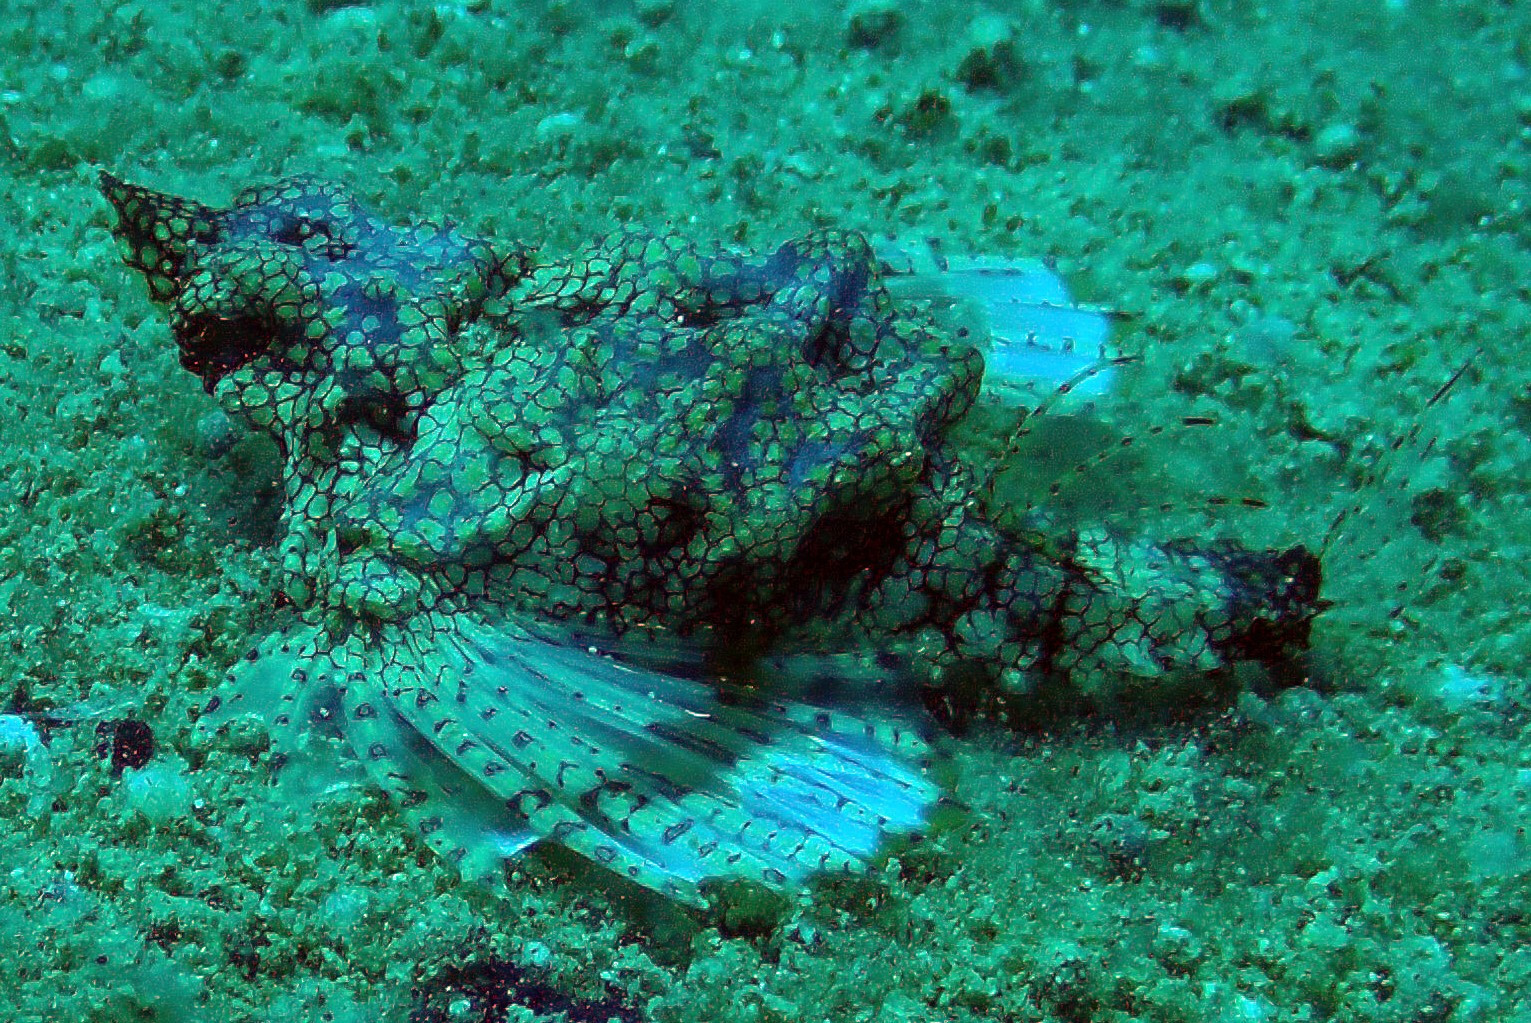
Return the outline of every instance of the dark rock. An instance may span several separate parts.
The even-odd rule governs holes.
[[[905,16],[899,5],[882,0],[873,0],[859,4],[852,9],[847,23],[846,36],[847,42],[854,47],[871,50],[890,46],[895,43],[905,24]]]
[[[414,989],[416,1004],[409,1016],[409,1023],[443,1023],[467,1020],[495,1023],[505,1020],[511,1008],[517,1006],[550,1016],[559,1016],[571,1023],[609,1023],[612,1019],[625,1023],[644,1023],[644,1017],[634,1008],[614,999],[587,1001],[572,998],[514,963],[495,958],[487,958],[445,968]],[[458,1003],[465,999],[470,1003],[466,1015]]]
[[[1004,93],[1011,91],[1028,77],[1028,67],[1022,56],[1020,35],[1011,23],[996,17],[984,17],[975,22],[969,33],[968,44],[969,48],[955,70],[955,78],[971,92],[990,91]]]
[[[110,756],[112,776],[118,776],[127,768],[139,769],[149,762],[155,752],[155,739],[152,729],[147,723],[133,719],[127,718],[99,723],[96,730],[97,737],[96,754],[102,757]]]

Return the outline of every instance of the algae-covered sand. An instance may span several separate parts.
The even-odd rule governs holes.
[[[1527,194],[1531,12],[1491,2],[861,4],[820,8],[757,4],[332,4],[304,5],[10,5],[1,20],[0,179],[9,213],[0,280],[0,499],[0,678],[9,712],[0,722],[0,1016],[20,1020],[1127,1020],[1530,1020],[1531,753],[1526,750],[1525,492],[1531,405],[1517,347],[1529,327]],[[258,730],[209,746],[190,727],[211,685],[274,620],[270,449],[222,423],[195,378],[179,369],[165,320],[118,258],[96,168],[217,203],[251,182],[307,170],[341,181],[390,217],[448,217],[471,231],[560,251],[629,222],[760,248],[815,226],[854,228],[1000,258],[1050,257],[1079,298],[1119,311],[1116,344],[1141,357],[1097,414],[1062,419],[1006,468],[999,496],[1016,501],[1061,479],[1058,503],[1082,518],[1131,495],[1143,521],[1185,532],[1221,497],[1257,497],[1271,509],[1220,516],[1250,542],[1323,544],[1331,608],[1292,678],[1257,677],[1198,705],[975,720],[947,741],[964,818],[858,880],[823,883],[787,905],[741,893],[707,915],[673,909],[545,856],[522,860],[506,897],[468,887],[414,839],[382,796],[360,785],[307,796],[267,788]],[[1002,447],[1016,414],[992,403],[973,415],[964,441],[978,462]],[[1143,440],[1081,475],[1069,466],[1125,436]],[[1153,433],[1193,415],[1214,425]]]

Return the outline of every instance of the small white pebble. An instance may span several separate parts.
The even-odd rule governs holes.
[[[1319,162],[1330,167],[1344,166],[1354,161],[1359,152],[1361,144],[1361,137],[1356,127],[1346,122],[1339,122],[1328,125],[1321,130],[1315,141],[1314,152]]]
[[[534,131],[537,138],[545,140],[551,138],[563,137],[573,134],[582,122],[580,116],[573,112],[565,111],[549,115],[539,121]]]
[[[1480,708],[1496,705],[1502,700],[1504,693],[1504,681],[1495,676],[1471,672],[1457,665],[1447,665],[1443,670],[1437,690],[1437,695],[1442,705],[1453,711],[1461,711],[1475,707]]]
[[[1181,279],[1186,285],[1195,286],[1209,284],[1219,276],[1219,272],[1216,266],[1210,262],[1202,261],[1190,265],[1181,272]]]
[[[0,766],[9,771],[20,771],[27,767],[31,758],[43,749],[39,735],[32,724],[18,715],[0,715]]]

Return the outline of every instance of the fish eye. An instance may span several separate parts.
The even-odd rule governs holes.
[[[301,245],[311,238],[318,236],[327,239],[332,237],[331,225],[327,221],[290,213],[282,213],[274,217],[270,225],[269,236],[272,241],[286,245]]]
[[[276,244],[302,248],[311,253],[333,261],[343,259],[353,251],[354,246],[341,238],[341,229],[334,221],[322,215],[316,216],[298,212],[280,211],[270,216],[266,229],[266,236]]]

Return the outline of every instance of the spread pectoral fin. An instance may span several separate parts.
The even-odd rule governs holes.
[[[888,746],[889,729],[812,708],[784,705],[749,708],[726,706],[704,685],[621,664],[590,651],[565,647],[511,623],[486,625],[467,616],[430,615],[384,637],[372,656],[388,702],[413,731],[504,804],[508,824],[565,846],[647,886],[688,902],[700,901],[695,886],[710,879],[748,878],[779,886],[799,882],[815,872],[857,870],[891,836],[918,830],[938,792],[913,761],[924,753],[923,745],[906,733],[901,749]]]
[[[318,628],[301,623],[274,633],[245,655],[206,704],[196,721],[196,733],[208,739],[240,718],[252,718],[264,727],[269,743],[268,760],[285,795],[297,804],[306,804],[329,791],[358,783],[360,777],[348,760],[336,756],[343,751],[341,719],[343,694],[326,634]]]
[[[502,801],[446,756],[384,701],[368,701],[361,690],[349,690],[345,703],[347,734],[372,779],[391,796],[406,818],[430,848],[457,867],[464,877],[493,885],[503,880],[503,861],[521,852],[542,837],[508,814]]]

